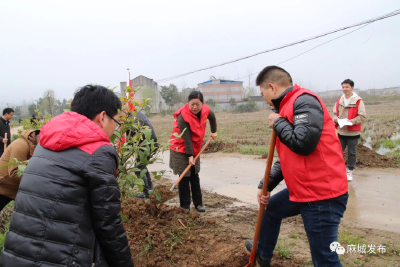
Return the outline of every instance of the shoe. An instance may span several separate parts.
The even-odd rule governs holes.
[[[135,196],[135,198],[144,199],[145,198],[149,198],[149,194],[147,194],[143,192]]]
[[[205,212],[206,210],[204,206],[202,205],[198,205],[196,208],[197,211],[200,212]]]
[[[260,256],[256,255],[256,261],[258,265],[256,266],[265,267],[270,267],[270,260],[262,259]],[[253,245],[253,242],[250,240],[246,240],[245,243],[245,248],[247,253],[248,251],[248,254],[251,254],[252,249]]]
[[[348,181],[352,181],[353,179],[353,171],[349,170],[347,172],[347,179]]]
[[[182,209],[190,212],[190,208],[188,207],[183,207],[181,206]]]

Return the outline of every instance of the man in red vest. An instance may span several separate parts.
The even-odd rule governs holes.
[[[343,152],[348,146],[347,177],[349,181],[353,180],[353,172],[356,162],[357,147],[361,132],[361,124],[366,116],[365,106],[360,96],[353,92],[354,86],[354,81],[347,79],[342,82],[342,90],[344,94],[336,102],[333,110],[334,112],[334,121],[336,125]],[[338,119],[343,121],[344,119],[349,125],[338,125]]]
[[[340,221],[346,208],[348,197],[348,186],[346,176],[346,167],[343,159],[340,142],[336,134],[334,124],[325,105],[319,97],[312,92],[297,85],[293,86],[290,74],[282,68],[275,66],[268,66],[261,71],[257,78],[256,83],[260,88],[261,94],[267,103],[274,108],[277,113],[272,113],[269,117],[269,125],[273,128],[277,135],[276,147],[279,157],[271,172],[267,196],[262,195],[262,189],[263,181],[260,182],[257,196],[258,202],[267,206],[264,213],[258,245],[256,260],[261,267],[269,266],[279,234],[282,219],[301,214],[309,243],[314,266],[341,266],[335,246],[332,250],[330,244],[338,241],[338,230]],[[284,179],[287,187],[270,197],[270,192]],[[252,246],[252,241],[246,240],[246,248],[250,253]]]

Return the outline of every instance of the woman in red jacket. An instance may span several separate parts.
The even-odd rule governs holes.
[[[190,187],[191,187],[193,203],[198,212],[206,212],[202,202],[202,196],[199,179],[200,165],[200,157],[194,162],[194,157],[200,152],[206,130],[207,118],[210,122],[211,132],[210,137],[214,139],[217,137],[217,126],[215,114],[210,109],[207,105],[203,104],[203,94],[199,91],[192,91],[188,97],[188,103],[174,113],[175,120],[171,137],[170,163],[170,167],[174,173],[180,176],[189,164],[193,165],[180,182],[178,187],[179,191],[180,205],[182,208],[190,211]],[[182,138],[176,138],[174,134],[176,133],[180,135],[183,132]]]

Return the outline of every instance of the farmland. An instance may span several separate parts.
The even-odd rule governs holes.
[[[234,147],[230,147],[222,150],[222,152],[240,152],[241,154],[262,155],[268,152],[268,148],[271,131],[268,125],[268,116],[272,111],[269,109],[264,109],[256,112],[248,113],[236,113],[222,112],[216,113],[219,139],[225,142],[233,143]],[[379,102],[373,101],[366,102],[367,118],[363,124],[360,142],[391,157],[398,158],[400,141],[398,135],[400,124],[400,100],[392,101],[387,100]],[[172,115],[161,116],[161,115],[151,117],[152,124],[155,128],[157,135],[167,133],[160,138],[162,142],[166,142],[170,137],[174,120]],[[333,106],[329,104],[328,109],[332,117]]]

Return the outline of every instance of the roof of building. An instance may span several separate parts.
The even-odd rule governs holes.
[[[242,81],[226,80],[221,80],[223,79],[219,80],[220,82],[220,84],[235,83],[245,83]],[[198,84],[212,84],[212,81],[214,80],[209,80],[208,81],[201,83]]]

